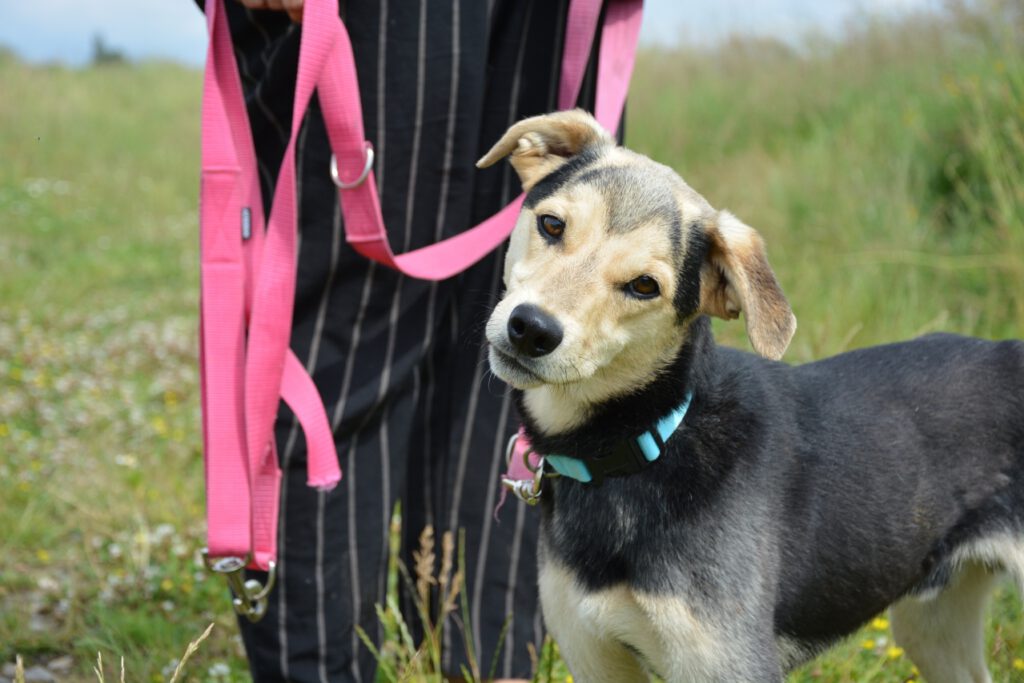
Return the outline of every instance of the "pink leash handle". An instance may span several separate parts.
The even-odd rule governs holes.
[[[280,399],[284,399],[296,414],[308,446],[308,483],[321,488],[332,488],[341,478],[329,421],[313,381],[289,347],[295,285],[296,223],[295,144],[312,92],[317,89],[332,147],[342,170],[364,168],[368,143],[365,139],[355,64],[347,31],[338,17],[337,0],[307,0],[304,12],[290,140],[280,167],[270,216],[265,230],[251,134],[223,0],[206,0],[209,46],[204,78],[201,196],[201,304],[200,361],[207,488],[208,553],[212,558],[243,558],[255,568],[270,569],[275,558],[280,476],[272,429]],[[476,227],[434,245],[396,256],[390,248],[371,172],[360,182],[339,191],[348,241],[361,254],[419,279],[440,280],[461,272],[500,245],[513,228],[522,204],[522,195]],[[612,132],[617,129],[628,89],[640,23],[642,0],[609,0],[599,62],[596,119]],[[559,96],[559,108],[572,108],[578,95],[600,12],[601,0],[571,0]]]
[[[254,149],[222,0],[208,0],[209,49],[204,81],[201,201],[201,315],[200,358],[207,482],[208,556],[243,558],[254,567],[268,570],[275,557],[280,476],[272,435],[279,399],[284,399],[295,413],[306,436],[309,484],[330,489],[341,477],[329,422],[314,383],[288,346],[295,284],[295,139],[319,73],[329,53],[330,43],[315,31],[302,33],[291,139],[280,170],[270,219],[264,231]]]

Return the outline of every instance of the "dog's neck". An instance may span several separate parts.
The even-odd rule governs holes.
[[[678,407],[692,394],[699,401],[699,386],[705,382],[705,360],[714,346],[709,320],[703,315],[690,324],[686,337],[672,360],[649,382],[628,393],[618,395],[599,404],[590,406],[572,406],[571,410],[557,404],[560,398],[557,387],[546,387],[512,392],[524,426],[535,448],[542,453],[557,453],[575,457],[598,456],[617,440],[639,434],[649,429],[652,424]]]

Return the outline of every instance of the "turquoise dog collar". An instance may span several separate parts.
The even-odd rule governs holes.
[[[608,455],[598,458],[578,458],[561,455],[545,455],[545,463],[558,474],[581,482],[598,484],[607,476],[620,476],[637,472],[658,459],[664,451],[665,443],[681,424],[689,408],[692,397],[691,392],[679,406],[638,437],[620,441]]]

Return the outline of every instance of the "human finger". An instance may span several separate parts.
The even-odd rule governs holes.
[[[304,0],[283,0],[284,7],[291,19],[297,23],[302,21]]]

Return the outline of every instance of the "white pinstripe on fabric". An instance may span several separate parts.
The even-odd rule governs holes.
[[[518,569],[523,530],[527,508],[526,504],[517,504],[516,525],[510,555],[508,588],[506,592],[505,613],[511,617],[504,649],[503,677],[507,678],[511,676],[512,659],[515,648],[515,631],[513,627],[515,616],[513,610],[517,580],[519,573]]]
[[[479,647],[482,642],[480,631],[480,612],[487,554],[489,549],[490,537],[493,515],[494,499],[498,489],[499,469],[503,461],[502,454],[511,405],[511,393],[506,389],[502,402],[501,411],[496,432],[497,436],[491,454],[491,468],[487,482],[493,483],[488,488],[481,527],[482,531],[473,585],[473,594],[471,602],[471,618],[474,641]]]
[[[460,0],[452,0],[452,59],[451,63],[449,101],[445,149],[443,158],[439,202],[434,235],[435,242],[441,239],[447,218],[448,195],[454,146],[456,115],[459,89],[459,75],[461,51],[460,38],[461,25],[460,20]],[[435,387],[434,358],[430,350],[433,340],[437,297],[439,284],[431,281],[428,294],[427,317],[422,352],[427,355],[427,381],[424,424],[425,430],[423,441],[429,450],[432,445],[432,430],[433,400]],[[425,474],[424,479],[426,489],[424,493],[425,516],[426,524],[434,525],[433,513],[432,466],[430,453],[424,453]]]
[[[344,468],[347,502],[347,525],[346,529],[350,558],[350,584],[352,600],[353,626],[356,622],[361,606],[359,583],[356,505],[356,482],[355,453],[359,434],[358,430],[352,434]],[[351,386],[355,359],[361,338],[362,328],[370,298],[377,263],[371,263],[365,276],[356,318],[354,322],[350,349],[345,362],[342,384],[331,420],[332,430],[336,433],[344,414]],[[351,672],[356,680],[361,681],[357,654],[359,646],[358,636],[353,627]],[[317,529],[323,529],[324,519],[322,512],[317,516]],[[322,596],[318,596],[318,601],[322,604]]]
[[[420,0],[418,34],[415,114],[409,160],[410,171],[406,193],[403,252],[410,250],[422,132],[424,91],[426,76],[426,30],[427,0]],[[389,520],[391,509],[391,483],[390,472],[392,463],[389,432],[391,412],[390,402],[384,409],[379,428],[381,479],[381,527],[383,531],[382,548],[388,549]],[[378,395],[379,401],[384,399],[390,388],[403,286],[406,282],[406,276],[398,276],[389,313],[389,326],[387,346]],[[383,602],[386,588],[386,575],[387,557],[385,551],[382,555],[382,564],[379,571],[377,597]],[[378,623],[379,635],[383,638],[383,623]]]
[[[316,614],[318,638],[318,672],[320,683],[328,683],[327,666],[327,630],[325,610],[324,555],[324,523],[318,523],[316,531],[316,555],[315,582],[317,594]],[[317,517],[321,522],[324,518],[325,502],[327,493],[320,489],[317,493]]]
[[[356,683],[361,683],[362,679],[358,664],[359,638],[354,626],[358,623],[361,607],[360,585],[357,546],[357,529],[355,525],[356,511],[356,455],[359,433],[355,432],[352,437],[346,459],[347,499],[348,526],[347,530],[349,550],[350,581],[352,588],[352,614],[351,652],[352,656],[351,670]],[[323,516],[321,511],[318,524],[318,529],[322,527]],[[322,604],[321,598],[318,604]]]
[[[360,598],[357,543],[357,528],[355,499],[356,495],[355,484],[355,452],[359,434],[357,430],[352,436],[344,467],[347,502],[347,525],[346,529],[350,558],[350,583],[352,599],[353,626],[358,616],[361,602]],[[332,430],[336,433],[343,416],[351,387],[355,359],[361,337],[362,328],[370,298],[376,267],[376,263],[370,263],[364,280],[357,314],[354,322],[350,348],[345,363],[341,389],[331,418]],[[362,681],[358,666],[358,657],[353,656],[351,667],[353,675],[357,681]],[[358,636],[353,628],[352,637],[352,654],[357,653],[359,645]],[[316,522],[318,530],[324,527],[324,517],[321,510]],[[318,600],[322,603],[322,596],[318,596]]]
[[[352,600],[351,671],[357,683],[362,682],[358,654],[360,645],[355,626],[358,622],[361,609],[361,592],[357,543],[358,523],[356,517],[356,455],[359,433],[358,429],[353,433],[346,459],[347,467],[347,535],[350,559],[350,583]],[[384,198],[383,187],[385,172],[385,83],[388,0],[380,0],[378,20],[377,109],[377,129],[374,144],[376,161],[374,170],[380,197]],[[368,268],[352,336],[352,347],[347,358],[341,391],[332,418],[332,426],[335,431],[343,417],[351,385],[354,363],[377,266],[374,261]],[[323,514],[318,517],[318,528],[324,526]]]
[[[560,79],[561,56],[564,49],[565,29],[568,12],[568,0],[560,0],[557,15],[557,22],[554,35],[556,42],[555,48],[552,52],[551,71],[549,78],[550,82],[547,104],[547,111],[554,111],[558,108],[557,97]]]
[[[288,641],[286,623],[286,587],[285,582],[286,564],[285,560],[287,493],[289,477],[289,464],[292,457],[298,426],[297,419],[293,419],[290,433],[282,458],[282,475],[280,485],[280,492],[277,549],[277,596],[279,608],[278,613],[278,637],[280,645],[280,662],[282,676],[287,679],[289,675],[288,656]],[[305,143],[309,126],[304,124],[300,130],[296,153],[296,196],[301,198],[304,175]],[[302,219],[302,208],[300,200],[296,206],[296,225],[300,227]],[[296,247],[296,255],[297,263],[301,258],[302,240],[298,239]],[[316,359],[314,353],[307,365],[307,371],[312,374]],[[302,238],[299,230],[298,238]]]
[[[482,374],[486,361],[486,346],[481,343],[473,379],[465,426],[460,446],[449,516],[448,529],[457,530],[458,512],[462,496],[468,452],[479,399],[479,394],[483,386]],[[531,0],[527,7],[517,54],[517,58],[510,98],[507,126],[511,127],[517,118],[522,66],[529,30],[530,20],[534,4]],[[494,262],[489,299],[491,306],[496,301],[501,271],[501,255],[499,253],[488,260]],[[445,655],[444,660],[446,666],[450,666],[451,638],[451,629],[446,625],[443,636]],[[509,166],[505,165],[501,205],[507,204],[510,198]],[[514,623],[510,622],[508,632],[511,637]],[[496,438],[501,440],[504,435],[500,435]]]
[[[386,133],[385,102],[386,64],[386,45],[388,10],[388,0],[380,0],[378,32],[377,92],[378,97],[377,120],[377,136],[374,142],[374,148],[376,160],[374,172],[377,183],[379,197],[383,202],[384,191],[385,166],[383,160],[385,149]]]

